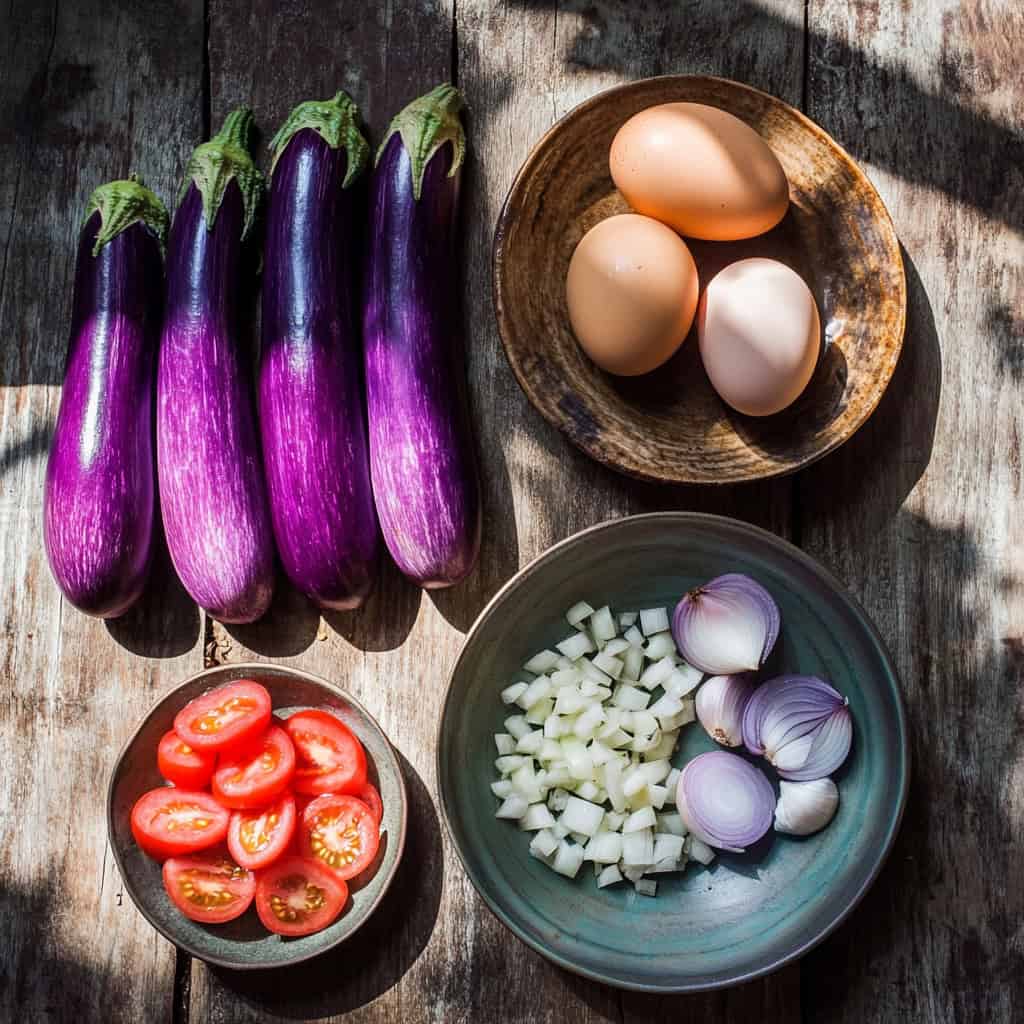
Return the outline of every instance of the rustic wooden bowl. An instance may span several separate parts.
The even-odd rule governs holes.
[[[829,135],[794,108],[754,88],[718,77],[664,76],[615,87],[577,106],[539,141],[514,180],[496,227],[493,256],[496,316],[507,357],[524,392],[540,413],[590,456],[626,474],[649,480],[701,483],[731,483],[786,474],[817,460],[847,440],[875,409],[893,373],[902,344],[906,305],[906,286],[897,236],[880,196],[850,156]],[[824,332],[822,353],[812,381],[794,405],[773,417],[751,418],[732,411],[713,391],[701,364],[694,330],[668,364],[641,378],[617,378],[598,369],[576,344],[568,319],[564,285],[571,254],[584,233],[600,220],[629,209],[609,178],[608,151],[616,131],[629,117],[648,106],[673,101],[694,101],[722,108],[746,121],[764,137],[781,161],[790,182],[791,208],[779,226],[762,236],[739,242],[689,241],[703,285],[724,265],[749,256],[770,256],[790,265],[806,279],[819,305]]]

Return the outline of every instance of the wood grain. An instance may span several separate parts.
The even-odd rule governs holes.
[[[86,199],[94,186],[137,169],[164,199],[170,197],[185,146],[200,124],[196,101],[201,67],[202,4],[152,3],[142,17],[133,4],[80,3],[72,5],[15,3],[0,18],[6,52],[0,87],[0,257],[0,560],[0,612],[5,699],[0,702],[0,744],[5,762],[0,791],[0,1020],[165,1020],[171,1012],[175,950],[158,938],[122,893],[106,844],[105,783],[114,754],[156,693],[199,661],[199,618],[162,563],[140,609],[110,628],[68,607],[53,584],[43,553],[41,503],[46,448],[57,405],[69,323],[75,247]]]
[[[1017,45],[1024,36],[1024,13],[1015,2],[898,5],[811,0],[808,112],[865,161],[900,227],[911,288],[905,354],[886,400],[861,436],[799,480],[806,548],[832,564],[862,600],[890,643],[904,679],[913,743],[913,777],[906,821],[888,867],[853,919],[804,963],[804,1019],[809,1022],[1010,1022],[1024,1017],[1020,922],[1024,908],[1024,751],[1019,714],[1024,677],[1021,501],[1023,247],[1020,186],[1021,104],[1024,82]]]

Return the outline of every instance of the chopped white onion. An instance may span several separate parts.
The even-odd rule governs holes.
[[[667,859],[677,860],[682,856],[684,845],[683,837],[669,833],[655,833],[654,842],[654,860],[656,864]]]
[[[559,651],[568,658],[575,660],[595,650],[594,645],[589,635],[584,632],[577,632],[556,645]]]
[[[559,820],[569,831],[592,837],[598,830],[604,816],[604,809],[598,805],[573,795],[568,798],[567,805]]]
[[[521,737],[516,743],[516,752],[522,754],[537,755],[541,748],[544,738],[541,730],[536,730],[528,733]]]
[[[501,699],[503,703],[509,705],[515,703],[522,692],[524,692],[529,684],[525,682],[517,682],[507,687],[501,691]]]
[[[612,682],[611,677],[604,672],[592,662],[584,658],[578,662],[581,674],[585,680],[589,680],[603,686],[608,685]]]
[[[594,609],[584,600],[573,605],[566,613],[566,619],[570,625],[577,627],[586,619],[594,614]]]
[[[703,841],[692,835],[689,835],[686,840],[687,848],[687,854],[691,859],[695,860],[704,865],[710,864],[715,859],[715,851]]]
[[[498,755],[501,756],[514,753],[516,741],[514,737],[507,733],[495,733],[494,739]]]
[[[631,648],[631,644],[623,638],[616,638],[608,641],[601,653],[611,656],[617,656],[626,652]]]
[[[643,632],[647,637],[670,629],[669,619],[667,609],[663,607],[661,608],[646,609],[640,611],[640,625]]]
[[[620,831],[627,816],[624,812],[610,811],[606,813],[603,828],[612,831]]]
[[[603,868],[597,879],[597,888],[603,888],[622,881],[623,877],[616,864],[610,864]]]
[[[607,605],[594,612],[589,625],[595,639],[599,641],[606,641],[615,638],[618,632],[612,615]]]
[[[656,817],[654,811],[649,807],[631,813],[622,825],[622,831],[624,834],[638,831],[648,828],[654,828],[657,823]]]
[[[525,716],[518,715],[508,717],[504,722],[505,730],[517,740],[531,731],[529,724],[526,721]]]
[[[605,787],[614,811],[623,813],[626,809],[626,801],[622,786],[622,769],[617,761],[611,761],[604,766]]]
[[[671,757],[675,751],[679,735],[677,730],[662,732],[661,738],[657,745],[642,754],[645,761],[651,762]],[[659,724],[663,724],[663,720],[659,719]]]
[[[649,866],[653,859],[653,834],[649,828],[622,835],[622,862],[628,867],[634,867]]]
[[[555,668],[558,662],[558,654],[548,649],[539,652],[527,661],[523,666],[526,671],[539,675],[546,673]]]
[[[657,815],[657,831],[660,833],[670,833],[682,837],[687,836],[687,831],[678,813],[666,813]]]
[[[555,812],[559,813],[564,810],[567,805],[570,794],[566,790],[559,788],[554,788],[549,793],[547,802],[550,809]]]
[[[641,878],[634,882],[635,889],[638,894],[650,897],[655,897],[657,893],[657,882],[649,879]]]
[[[547,718],[552,713],[554,706],[554,701],[550,698],[545,698],[531,706],[525,715],[526,723],[533,725],[542,725]]]
[[[506,798],[499,807],[495,813],[495,817],[502,819],[515,820],[519,820],[527,811],[529,807],[529,802],[525,799],[517,794],[513,794]]]
[[[526,711],[540,701],[548,697],[552,691],[551,679],[543,674],[532,681],[517,699],[516,703]]]
[[[684,663],[676,666],[664,684],[665,692],[675,697],[680,698],[696,689],[703,677],[703,672]]]
[[[624,629],[634,625],[638,620],[639,616],[637,612],[625,612],[619,615],[620,626]]]
[[[668,694],[663,694],[660,698],[651,705],[648,709],[650,713],[659,718],[664,717],[673,717],[681,713],[683,709],[683,705],[681,701],[674,697]]]
[[[633,647],[638,648],[642,652],[646,642],[644,634],[635,625],[626,630],[623,636]]]
[[[561,745],[557,740],[545,737],[542,743],[539,752],[534,756],[543,763],[547,763],[560,760],[563,756]]]
[[[646,708],[650,699],[650,694],[627,683],[621,683],[614,691],[611,698],[613,705],[628,710],[638,710]]]
[[[622,854],[623,837],[617,832],[600,831],[594,835],[586,845],[583,855],[585,860],[590,860],[596,863],[605,864],[617,864]]]
[[[533,831],[550,828],[556,823],[548,807],[543,803],[537,803],[529,806],[526,812],[519,821],[519,828],[524,831]]]
[[[563,839],[559,844],[552,867],[558,873],[571,878],[575,877],[583,863],[583,847],[570,844]]]
[[[644,650],[645,656],[652,661],[657,661],[667,656],[672,656],[674,661],[677,651],[675,642],[670,631],[655,634],[649,638]]]
[[[646,762],[640,766],[637,770],[643,773],[649,784],[654,784],[663,782],[671,770],[671,763],[666,759],[659,759]]]
[[[671,792],[675,792],[681,772],[678,768],[672,768],[665,780],[665,787]]]
[[[581,674],[571,662],[568,668],[561,668],[552,673],[550,677],[553,689],[557,690],[567,686],[574,687],[578,685],[582,678]]]
[[[654,715],[647,710],[641,709],[633,713],[632,720],[632,731],[634,735],[652,736],[659,728],[658,722]]]
[[[576,715],[593,703],[593,699],[585,697],[576,688],[565,688],[559,691],[554,706],[554,713],[558,715]]]
[[[671,675],[675,668],[674,659],[670,656],[666,656],[648,667],[640,676],[639,684],[649,690],[664,683]]]
[[[607,648],[592,658],[592,666],[613,679],[618,679],[620,676],[624,667],[624,662],[620,659],[608,653]]]
[[[494,762],[497,770],[501,775],[507,775],[517,769],[524,763],[525,759],[522,755],[513,754],[498,757]]]
[[[568,829],[558,821],[556,824],[551,830],[554,835],[560,840],[566,839],[570,834]]]
[[[547,829],[544,829],[537,832],[531,841],[530,846],[530,851],[536,853],[543,857],[550,857],[555,853],[559,845],[559,839],[555,836],[553,832]]]
[[[682,870],[686,864],[685,856],[680,858],[666,858],[656,861],[654,865],[648,869],[647,874],[670,873]]]
[[[630,646],[628,650],[624,653],[622,658],[624,665],[621,675],[622,679],[637,681],[639,678],[643,668],[644,655],[641,649],[637,647]]]
[[[545,736],[550,739],[557,739],[565,733],[566,729],[562,718],[554,712],[544,721],[543,730]]]
[[[647,780],[641,768],[637,767],[629,770],[625,775],[623,781],[623,792],[626,798],[631,798],[644,789],[648,784]]]
[[[595,802],[600,791],[599,787],[592,781],[588,780],[580,784],[575,791],[577,796],[586,801]]]
[[[500,779],[491,783],[491,789],[493,794],[500,799],[503,800],[509,796],[515,791],[510,780],[506,779]]]

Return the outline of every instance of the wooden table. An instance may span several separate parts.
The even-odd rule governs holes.
[[[1021,448],[1024,383],[1024,10],[1018,0],[641,0],[392,0],[380,3],[198,0],[11,2],[0,17],[0,552],[4,696],[0,703],[0,1020],[234,1022],[309,1018],[391,1022],[606,1021],[1007,1022],[1024,1019],[1024,517]],[[86,197],[97,184],[137,169],[165,200],[175,196],[187,154],[236,103],[251,104],[267,138],[297,101],[346,89],[358,100],[375,139],[402,104],[445,78],[457,82],[470,104],[464,219],[465,310],[472,403],[484,455],[485,541],[478,571],[456,591],[426,597],[391,570],[365,610],[325,618],[283,585],[265,622],[229,629],[197,613],[163,559],[143,606],[118,623],[89,620],[63,602],[44,563],[40,508],[46,448],[57,407],[70,311],[74,245]],[[646,998],[593,985],[554,968],[507,933],[477,899],[446,840],[434,796],[434,733],[447,670],[474,614],[516,568],[568,533],[610,517],[669,507],[713,511],[751,520],[790,538],[836,570],[877,620],[903,675],[913,737],[914,779],[903,833],[882,877],[849,922],[798,966],[734,991],[677,999]],[[756,85],[807,111],[859,159],[886,199],[904,246],[910,301],[905,351],[886,397],[870,422],[839,452],[798,476],[765,485],[705,490],[637,485],[586,460],[540,419],[519,392],[501,352],[491,310],[489,251],[494,220],[513,173],[539,135],[577,102],[616,82],[666,72],[716,73]],[[411,838],[395,890],[361,937],[321,963],[270,976],[236,975],[189,960],[150,928],[124,895],[105,840],[103,790],[116,751],[154,697],[201,666],[252,658],[282,660],[340,680],[373,710],[404,756],[412,797]]]

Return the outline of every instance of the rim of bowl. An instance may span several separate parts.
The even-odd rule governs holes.
[[[829,455],[847,441],[871,418],[888,387],[900,358],[905,338],[907,310],[906,272],[899,241],[891,215],[876,187],[855,158],[826,131],[800,110],[768,92],[735,80],[713,75],[676,75],[668,74],[639,79],[607,88],[579,103],[557,120],[536,142],[516,173],[502,204],[493,235],[491,266],[493,308],[504,352],[518,384],[531,406],[577,448],[599,463],[628,477],[656,483],[685,483],[718,486],[785,477]],[[778,105],[827,146],[833,148],[852,168],[876,200],[889,241],[890,258],[898,273],[899,322],[893,354],[883,374],[874,376],[865,413],[819,450],[791,465],[785,465],[773,471],[695,481],[688,477],[660,476],[622,465],[583,444],[563,429],[563,423],[535,405],[528,386],[528,379],[517,359],[513,357],[511,343],[505,328],[506,310],[502,287],[506,240],[513,217],[513,199],[517,200],[523,180],[531,173],[551,139],[571,121],[614,95],[635,91],[652,82],[679,83],[714,82],[759,95]]]
[[[623,989],[650,993],[673,994],[719,990],[764,977],[810,952],[844,923],[876,880],[893,847],[903,819],[908,794],[911,768],[906,713],[901,681],[886,644],[860,602],[830,570],[790,542],[758,526],[725,516],[685,511],[663,511],[610,519],[582,530],[554,544],[522,568],[501,587],[475,619],[464,640],[449,676],[437,730],[435,765],[438,799],[447,832],[464,872],[482,900],[499,921],[528,946],[562,968],[588,979]],[[469,867],[449,817],[448,800],[442,781],[442,748],[445,719],[455,678],[461,666],[468,646],[475,634],[496,612],[508,593],[526,584],[547,563],[598,534],[636,522],[661,520],[680,523],[707,522],[725,525],[777,549],[821,577],[845,601],[867,633],[886,666],[895,688],[901,776],[898,806],[868,873],[843,910],[834,919],[803,943],[765,965],[717,981],[678,985],[651,985],[615,978],[581,967],[531,938],[486,892]]]
[[[194,673],[165,693],[152,704],[121,748],[111,768],[107,786],[106,805],[107,838],[120,878],[134,905],[152,927],[175,946],[203,962],[239,971],[277,969],[295,965],[322,955],[353,936],[370,918],[391,886],[404,853],[408,823],[408,791],[396,749],[376,719],[361,702],[347,691],[319,676],[301,669],[269,663],[248,661],[213,666]],[[395,859],[385,876],[380,891],[370,904],[362,920],[349,931],[329,944],[310,952],[301,952],[287,960],[273,964],[238,962],[215,955],[203,955],[167,932],[152,916],[144,900],[139,898],[125,870],[117,845],[114,841],[113,812],[114,784],[121,763],[143,728],[159,707],[185,687],[206,677],[227,671],[251,673],[254,677],[267,676],[268,672],[288,675],[327,689],[351,705],[366,718],[383,739],[394,760],[401,798],[401,818]]]

